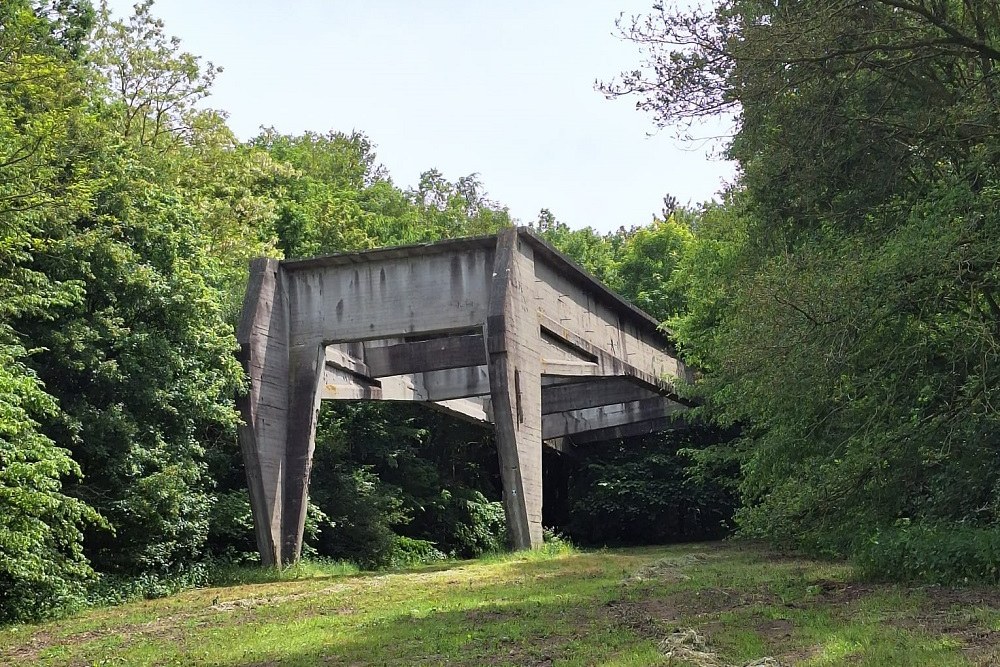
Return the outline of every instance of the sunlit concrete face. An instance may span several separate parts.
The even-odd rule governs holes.
[[[622,300],[528,230],[512,228],[494,236],[283,262],[267,259],[254,260],[238,334],[242,360],[251,388],[238,402],[245,424],[238,431],[246,466],[258,544],[264,565],[292,562],[300,555],[317,418],[321,400],[370,400],[415,401],[494,428],[504,487],[504,504],[512,545],[522,550],[542,544],[542,445],[547,440],[563,449],[576,443],[670,429],[683,406],[674,390],[675,383],[692,379],[653,319]]]

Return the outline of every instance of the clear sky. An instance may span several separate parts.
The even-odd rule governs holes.
[[[376,144],[378,158],[399,186],[415,185],[422,170],[437,168],[450,180],[478,172],[491,198],[506,205],[523,222],[534,220],[543,206],[572,227],[592,226],[604,231],[649,221],[668,192],[684,204],[709,200],[732,175],[732,165],[706,156],[706,146],[678,143],[670,130],[657,132],[649,116],[634,109],[635,100],[608,101],[594,89],[594,82],[639,65],[638,47],[614,36],[615,17],[644,12],[653,0],[515,0],[503,2],[465,0],[157,0],[153,13],[164,20],[167,33],[181,38],[184,49],[224,67],[208,104],[230,112],[230,126],[244,139],[254,136],[262,125],[287,133],[361,130]],[[129,13],[133,0],[110,0],[111,9],[119,16]]]

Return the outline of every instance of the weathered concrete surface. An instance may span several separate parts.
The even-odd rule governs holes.
[[[673,383],[692,379],[654,320],[621,299],[528,230],[510,228],[499,235],[293,261],[254,260],[238,334],[242,360],[250,381],[250,392],[239,401],[245,425],[239,431],[247,471],[259,547],[265,564],[294,561],[300,552],[317,415],[321,400],[414,400],[495,429],[512,543],[520,549],[541,544],[542,440],[564,450],[577,443],[675,428],[674,415],[683,408]]]
[[[515,228],[499,234],[495,259],[489,313],[486,325],[492,404],[504,491],[503,500],[512,542],[516,549],[525,549],[542,543],[541,511],[542,504],[541,344],[532,289],[535,273],[532,249],[520,239]]]
[[[275,260],[259,259],[251,262],[249,282],[237,335],[241,360],[249,378],[249,393],[239,400],[243,424],[238,431],[246,469],[257,540],[263,564],[272,565],[281,562],[281,529],[286,431],[288,423],[288,360],[286,312],[279,283],[280,266]]]

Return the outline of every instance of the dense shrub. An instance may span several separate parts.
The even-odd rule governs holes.
[[[69,453],[38,432],[35,417],[55,410],[55,403],[42,389],[36,378],[16,359],[23,351],[0,344],[0,623],[40,618],[78,603],[82,598],[84,583],[94,575],[81,551],[81,528],[86,524],[97,524],[101,520],[89,506],[62,493],[61,479],[79,474],[79,467],[71,460]]]
[[[474,558],[486,553],[500,551],[506,548],[506,523],[502,502],[490,501],[479,491],[462,486],[452,490],[442,489],[436,503],[427,508],[427,515],[421,523],[422,533],[437,542],[438,548],[453,557]]]
[[[734,474],[732,462],[724,462],[710,475],[705,475],[686,446],[691,444],[692,434],[685,435],[684,440],[666,433],[647,437],[592,446],[570,480],[570,518],[565,530],[572,539],[585,544],[646,544],[720,537],[727,532],[736,501],[731,485],[726,483]]]
[[[997,528],[941,524],[916,524],[901,520],[894,526],[877,531],[870,539],[858,543],[853,559],[863,574],[873,578],[901,581],[915,581],[938,584],[956,584],[977,583],[993,585],[1000,583],[1000,532]]]
[[[397,537],[392,525],[405,521],[405,517],[400,511],[400,501],[370,470],[362,468],[350,470],[343,466],[328,475],[314,496],[319,507],[330,517],[320,535],[318,545],[320,556],[353,562],[366,569],[374,569],[390,566]]]
[[[389,562],[390,567],[408,567],[445,560],[447,556],[438,549],[429,541],[410,538],[401,536],[396,538],[392,547]]]
[[[207,585],[210,581],[210,568],[208,563],[201,561],[185,565],[174,572],[146,572],[128,575],[104,574],[88,586],[86,596],[87,604],[95,606],[115,605],[142,599],[154,599],[168,596],[187,589]]]
[[[209,521],[207,545],[213,563],[225,563],[235,566],[260,562],[255,530],[248,491],[244,488],[213,494],[214,502]],[[308,558],[317,556],[316,544],[322,529],[330,523],[325,513],[314,502],[309,502],[304,527],[302,556]]]
[[[210,517],[208,536],[208,547],[214,557],[235,564],[259,562],[259,553],[257,549],[254,524],[247,489],[215,493],[215,500]]]

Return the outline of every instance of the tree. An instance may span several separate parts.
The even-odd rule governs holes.
[[[23,317],[45,318],[48,309],[80,302],[83,289],[78,281],[58,281],[31,266],[34,255],[58,251],[58,243],[49,232],[65,213],[87,211],[92,182],[77,164],[80,154],[73,136],[87,127],[81,73],[72,59],[79,50],[78,39],[91,17],[86,7],[56,6],[44,10],[16,0],[0,7],[0,172],[0,518],[0,622],[39,618],[80,600],[82,585],[93,573],[82,552],[82,529],[103,524],[94,509],[65,493],[63,486],[82,473],[66,449],[47,437],[40,424],[56,414],[59,406],[27,363],[37,350],[14,324]]]
[[[533,225],[545,240],[570,257],[585,269],[604,283],[611,284],[616,281],[617,261],[617,247],[620,243],[619,235],[603,235],[592,228],[572,229],[565,223],[558,220],[550,210],[542,209]]]
[[[134,6],[134,11],[127,23],[112,18],[106,0],[102,0],[95,38],[94,61],[106,82],[105,92],[114,106],[116,127],[123,136],[143,145],[163,147],[189,140],[199,113],[196,104],[208,95],[215,77],[222,70],[211,63],[202,66],[200,58],[179,49],[180,39],[166,36],[163,22],[152,15],[153,0],[144,0]]]
[[[768,237],[790,229],[814,229],[834,220],[848,230],[890,223],[873,210],[905,189],[927,192],[928,182],[994,161],[998,123],[993,76],[997,54],[997,7],[986,1],[880,0],[860,4],[843,0],[799,0],[782,4],[756,0],[722,0],[711,9],[671,10],[657,4],[652,14],[621,25],[624,36],[641,45],[649,56],[645,66],[601,86],[608,95],[639,94],[639,108],[652,112],[658,125],[684,124],[725,113],[735,114],[737,131],[727,151],[742,167],[742,185],[754,194],[749,204],[768,218],[761,231]]]
[[[665,220],[654,219],[651,225],[633,228],[625,235],[619,251],[620,256],[612,286],[633,303],[657,319],[664,322],[684,311],[685,295],[671,279],[675,270],[690,250],[694,236],[689,226],[681,221],[684,212],[676,212]]]
[[[206,479],[203,449],[217,439],[232,439],[237,418],[231,399],[242,375],[232,354],[236,342],[221,307],[227,301],[218,286],[217,269],[195,209],[164,165],[179,157],[177,140],[152,132],[122,132],[118,106],[109,90],[97,87],[80,72],[73,93],[74,114],[44,128],[40,145],[59,147],[66,152],[34,153],[43,159],[34,182],[54,190],[35,189],[41,199],[32,210],[34,226],[25,228],[26,247],[19,260],[18,283],[58,286],[60,298],[34,297],[7,318],[20,346],[33,351],[26,363],[58,403],[59,410],[41,410],[34,417],[45,435],[69,451],[85,476],[65,485],[66,494],[82,499],[100,511],[114,530],[88,530],[85,552],[106,571],[163,573],[188,567],[201,556],[207,526],[210,480]],[[67,108],[52,104],[43,91],[27,90],[21,98],[33,112]],[[136,24],[127,44],[136,49],[159,34]],[[156,118],[139,119],[139,114],[157,114],[163,109],[140,105],[127,122],[156,126]],[[30,83],[46,71],[36,59]]]
[[[683,347],[707,370],[702,388],[720,422],[743,424],[744,530],[839,553],[856,552],[870,537],[905,520],[993,525],[1000,519],[994,499],[1000,473],[995,461],[997,418],[993,409],[998,326],[997,287],[998,112],[994,90],[1000,23],[995,3],[912,0],[763,2],[731,0],[707,10],[674,11],[657,6],[653,14],[624,27],[627,36],[646,47],[649,65],[603,86],[609,95],[635,93],[660,124],[690,122],[725,111],[736,114],[735,133],[727,151],[741,166],[741,183],[723,208],[710,212],[677,276],[687,288],[688,310],[675,322]]]

